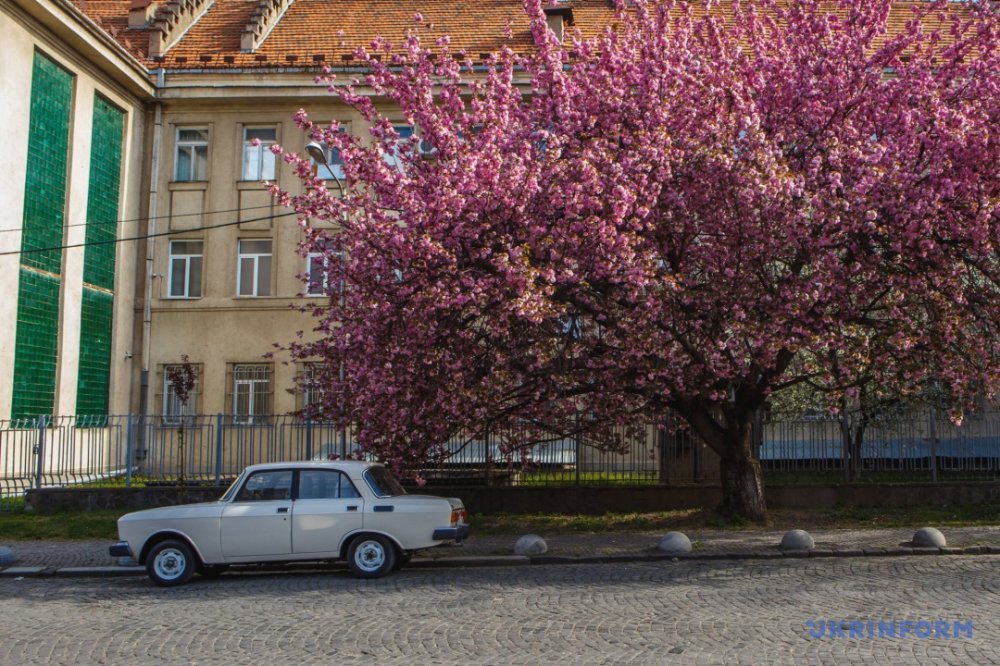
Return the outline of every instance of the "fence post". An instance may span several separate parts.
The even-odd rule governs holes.
[[[929,412],[929,426],[930,448],[930,456],[931,478],[932,482],[937,482],[938,478],[937,469],[937,448],[938,440],[936,426],[936,409],[932,408]]]
[[[216,486],[221,485],[223,452],[223,414],[217,414],[216,431],[215,483]]]
[[[37,456],[37,462],[35,484],[35,488],[41,488],[44,469],[44,455],[46,427],[46,415],[40,415],[37,420],[37,439],[35,447],[35,453]]]
[[[126,453],[125,457],[126,473],[125,488],[131,488],[132,476],[133,460],[135,444],[135,424],[133,418],[133,414],[129,413],[127,417],[126,442]]]
[[[580,486],[581,468],[580,470],[581,450],[580,417],[580,412],[576,411],[576,432],[574,437],[575,453],[575,484],[578,488]]]
[[[307,418],[305,422],[306,430],[306,441],[305,460],[312,460],[313,456],[312,449],[312,424],[311,419]]]

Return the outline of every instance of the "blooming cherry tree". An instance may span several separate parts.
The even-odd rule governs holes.
[[[997,390],[1000,312],[1000,218],[1000,56],[997,17],[988,3],[786,2],[755,0],[700,6],[687,2],[622,2],[599,35],[561,42],[548,30],[540,0],[524,0],[536,50],[524,55],[505,48],[483,63],[450,51],[447,41],[422,43],[420,16],[404,44],[376,41],[361,57],[368,68],[362,81],[330,80],[331,91],[369,121],[367,140],[310,122],[304,111],[296,119],[311,137],[340,151],[345,188],[329,190],[298,155],[285,156],[309,186],[304,195],[277,194],[302,214],[306,251],[326,253],[330,299],[317,311],[317,332],[291,346],[297,358],[322,360],[323,415],[359,424],[361,445],[398,464],[419,464],[460,427],[476,432],[513,418],[565,431],[675,412],[720,456],[725,507],[755,520],[765,517],[763,486],[750,432],[754,414],[771,395],[807,380],[840,392],[860,373],[904,394],[934,377],[956,400],[956,416],[972,394]],[[369,95],[392,103],[416,133],[400,132]],[[313,219],[337,222],[335,233],[311,226]]]

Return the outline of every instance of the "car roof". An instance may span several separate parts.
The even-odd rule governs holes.
[[[323,468],[345,470],[362,471],[367,468],[382,465],[368,461],[342,460],[323,460],[319,461],[292,461],[264,463],[248,466],[248,470],[286,469],[293,468],[299,469],[310,468]]]

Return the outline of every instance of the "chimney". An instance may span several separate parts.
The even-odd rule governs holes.
[[[157,3],[152,0],[134,0],[130,3],[128,18],[128,27],[131,29],[139,29],[148,27],[157,9]]]
[[[543,10],[546,17],[546,22],[550,31],[554,34],[558,41],[562,43],[564,39],[564,27],[574,25],[574,18],[572,8],[565,6],[558,6],[547,7]]]

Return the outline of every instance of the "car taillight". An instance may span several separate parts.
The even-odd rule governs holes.
[[[467,513],[464,509],[462,510],[453,510],[451,514],[451,524],[453,525],[464,524],[467,519]]]

